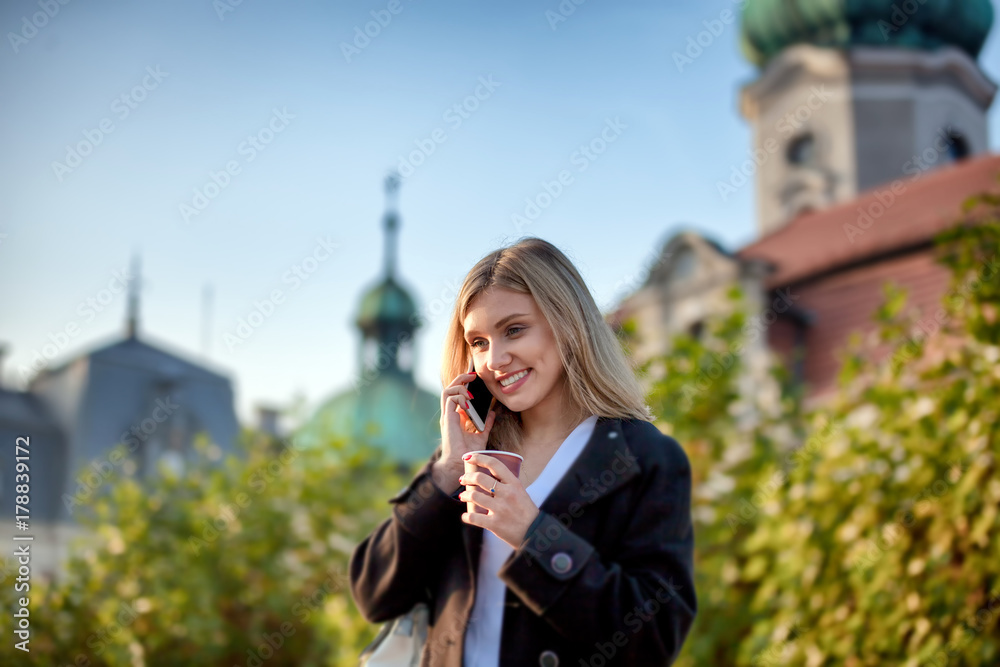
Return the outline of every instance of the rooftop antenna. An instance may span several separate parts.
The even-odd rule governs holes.
[[[132,276],[128,286],[127,318],[126,327],[126,338],[133,339],[137,337],[137,332],[139,313],[139,292],[141,280],[140,276],[141,266],[140,257],[138,252],[134,252],[132,260]]]

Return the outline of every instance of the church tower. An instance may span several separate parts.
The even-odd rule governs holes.
[[[826,3],[813,0],[754,0],[744,6],[741,30],[742,51],[760,70],[758,78],[741,89],[740,110],[753,128],[754,157],[737,170],[756,180],[759,233],[769,234],[800,214],[852,199],[868,189],[895,184],[898,192],[929,169],[988,150],[986,115],[998,87],[984,75],[976,60],[994,19],[991,0],[876,0]]]
[[[396,202],[399,185],[399,175],[391,174],[386,180],[386,211],[383,218],[384,240],[383,271],[377,282],[363,293],[354,323],[361,337],[358,353],[358,370],[351,380],[352,387],[333,396],[321,405],[295,436],[298,447],[321,448],[335,456],[329,444],[340,439],[350,448],[360,445],[369,445],[381,450],[391,459],[403,467],[424,461],[432,454],[440,439],[440,395],[422,389],[415,382],[414,334],[421,324],[421,318],[413,298],[398,280],[396,264],[399,219]]]
[[[396,206],[396,197],[399,186],[399,177],[393,173],[386,178],[386,212],[383,219],[384,235],[384,259],[382,280],[363,295],[355,323],[362,335],[359,363],[362,379],[382,373],[388,373],[404,377],[412,381],[413,367],[413,335],[419,324],[416,306],[408,291],[396,281],[396,266],[397,238],[399,222]]]

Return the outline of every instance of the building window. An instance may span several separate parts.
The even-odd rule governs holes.
[[[688,279],[693,275],[696,262],[695,252],[690,248],[686,247],[681,249],[673,259],[672,266],[670,270],[670,280],[676,282],[682,282]]]
[[[946,133],[947,146],[946,151],[946,157],[948,161],[955,162],[959,161],[969,156],[970,152],[968,142],[962,133],[954,129],[949,128]]]
[[[362,361],[363,371],[375,371],[378,360],[378,341],[372,338],[366,338],[363,342],[362,353],[363,359]]]
[[[815,139],[812,133],[805,133],[793,139],[788,146],[786,153],[786,159],[790,164],[798,166],[806,166],[815,163]]]
[[[399,344],[397,356],[397,364],[400,369],[406,372],[413,370],[414,360],[413,347],[411,339]]]
[[[805,384],[805,365],[807,349],[807,329],[805,324],[801,322],[796,322],[794,326],[794,339],[792,361],[792,379],[795,384],[800,385]]]

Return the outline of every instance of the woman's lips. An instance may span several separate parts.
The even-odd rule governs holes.
[[[509,394],[515,391],[529,379],[531,373],[531,369],[529,368],[523,377],[513,384],[506,387],[499,383],[500,391],[504,394]]]

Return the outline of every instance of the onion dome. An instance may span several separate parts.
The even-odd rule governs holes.
[[[841,49],[853,46],[884,46],[931,50],[947,45],[958,47],[973,58],[977,58],[992,25],[995,13],[990,0],[750,0],[743,9],[741,28],[741,47],[747,59],[761,67],[785,48],[798,43]]]

